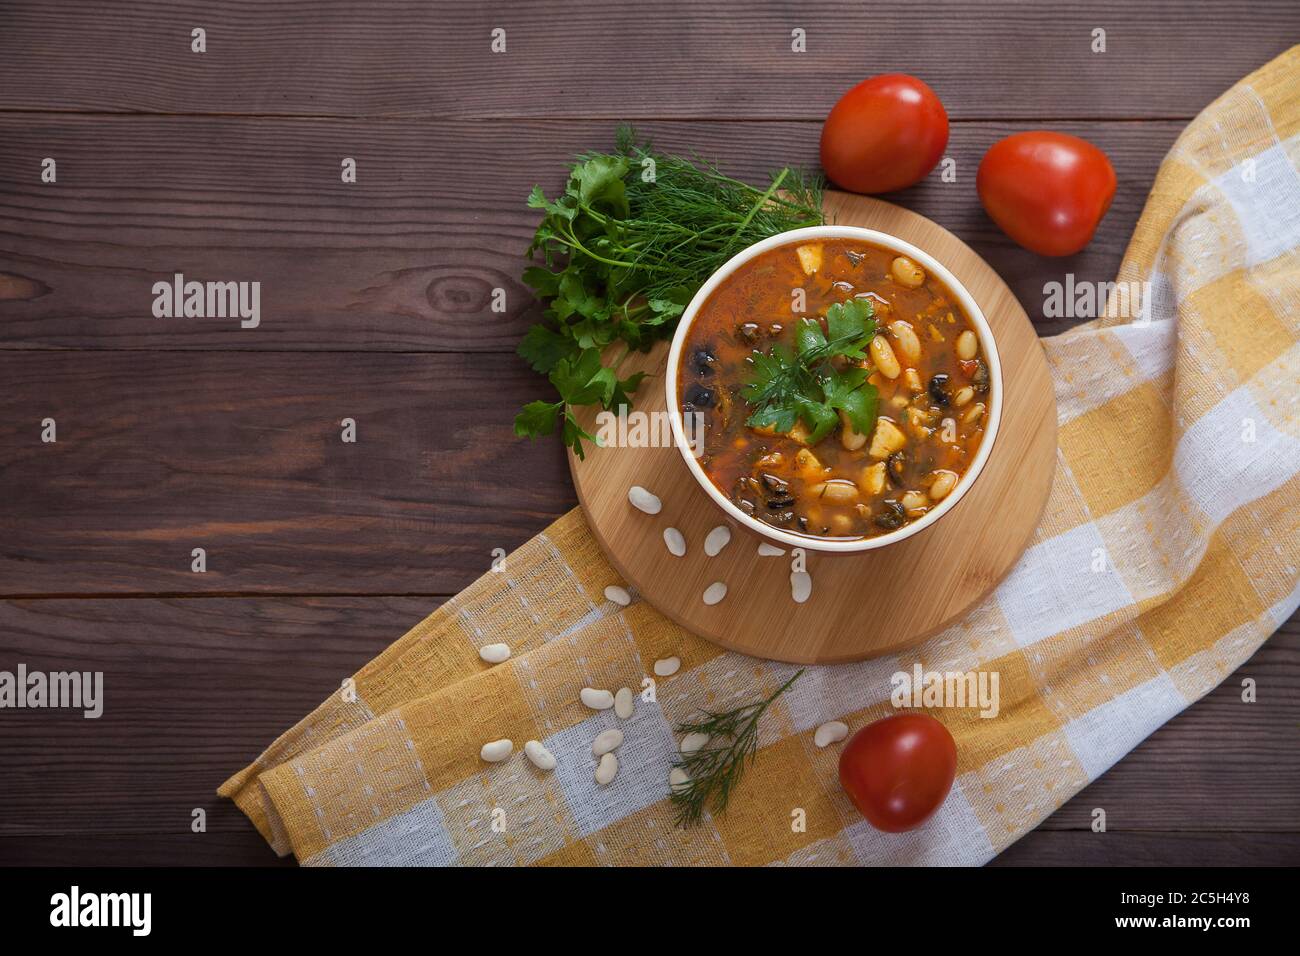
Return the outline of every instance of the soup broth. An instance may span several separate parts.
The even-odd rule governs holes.
[[[857,239],[830,239],[775,247],[744,263],[712,293],[689,327],[680,361],[677,396],[683,412],[703,415],[704,441],[700,464],[716,487],[747,514],[776,528],[817,537],[858,538],[885,534],[923,516],[953,491],[975,456],[984,435],[991,379],[975,329],[949,290],[914,261]],[[808,394],[836,412],[838,420],[831,429],[825,407],[820,409],[821,428],[801,414],[782,430],[761,420],[765,401],[754,393],[779,364],[799,387],[779,394]],[[806,342],[845,341],[831,320],[851,308],[854,315],[869,315],[863,336],[840,355],[806,347]],[[846,386],[865,377],[860,394],[844,401]]]

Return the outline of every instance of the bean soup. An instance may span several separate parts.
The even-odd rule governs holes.
[[[831,239],[774,247],[743,264],[712,293],[690,325],[681,354],[678,382],[680,408],[703,415],[704,439],[700,463],[710,480],[745,513],[774,527],[814,537],[859,539],[887,533],[921,517],[951,493],[976,455],[984,435],[991,377],[975,329],[951,292],[913,260],[861,240]]]

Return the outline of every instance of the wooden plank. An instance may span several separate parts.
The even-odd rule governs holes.
[[[1091,831],[1093,809],[1105,809],[1108,831],[1158,831],[1162,830],[1300,832],[1300,754],[1295,745],[1295,728],[1300,725],[1300,611],[1296,612],[1251,659],[1213,691],[1150,736],[1099,779],[1079,793],[1042,824],[1040,829]],[[1253,703],[1243,703],[1241,680],[1247,676],[1256,680],[1258,699]]]
[[[1027,835],[993,860],[990,866],[1015,866],[1198,867],[1233,867],[1252,866],[1295,867],[1300,860],[1300,834],[1239,832],[1203,833],[1098,833],[1074,831],[1047,831],[1040,829]]]
[[[103,670],[106,706],[98,721],[69,712],[9,711],[0,723],[0,750],[6,758],[5,800],[0,802],[0,863],[27,860],[35,836],[78,834],[89,840],[81,850],[66,842],[50,841],[67,862],[166,862],[172,853],[189,855],[188,862],[258,862],[252,828],[230,804],[215,799],[214,788],[439,602],[428,598],[259,598],[9,600],[0,602],[0,668],[22,662],[41,670]],[[1084,837],[1082,861],[1097,862],[1136,839],[1166,862],[1195,862],[1177,847],[1219,846],[1224,834],[1296,851],[1300,809],[1294,800],[1300,768],[1292,731],[1300,715],[1300,622],[1296,617],[1218,690],[1177,717],[1011,851],[1015,862],[1029,845],[1074,846],[1044,834],[1061,830]],[[1235,700],[1235,689],[1244,674],[1258,679],[1261,701],[1248,706]],[[1217,834],[1209,843],[1151,842],[1153,833]],[[1108,809],[1108,834],[1088,832],[1091,806]],[[194,807],[207,810],[208,833],[192,836],[188,824]],[[1240,837],[1240,830],[1269,836]]]
[[[278,858],[254,829],[249,825],[240,832],[209,832],[200,834],[185,832],[150,833],[144,840],[139,834],[80,833],[72,835],[36,835],[0,836],[0,867],[31,867],[129,866],[133,867],[262,866],[295,867],[294,857]]]
[[[1178,0],[1151,0],[1139,5],[1110,0],[1028,5],[1007,0],[859,4],[812,0],[796,5],[748,4],[710,8],[684,0],[607,0],[595,14],[575,1],[523,4],[497,0],[443,0],[436,4],[326,0],[213,4],[166,2],[49,4],[24,0],[6,4],[5,29],[0,35],[0,106],[7,109],[203,113],[462,116],[822,118],[842,90],[868,74],[898,71],[920,74],[938,90],[953,117],[1189,117],[1243,75],[1284,50],[1300,32],[1300,11],[1292,0],[1236,0],[1190,5]],[[191,53],[191,29],[207,30],[207,52]],[[506,53],[491,52],[493,29],[505,29]],[[1106,29],[1106,53],[1093,53],[1093,29]],[[807,53],[791,52],[794,29],[805,30]]]
[[[0,352],[0,455],[6,492],[0,501],[0,595],[188,592],[455,593],[488,569],[493,548],[513,549],[576,503],[559,441],[516,440],[510,428],[514,411],[546,386],[517,357],[506,355],[351,354],[347,353],[89,352]],[[41,443],[41,421],[56,420],[58,443]],[[207,572],[191,571],[191,551],[206,548]],[[342,442],[340,421],[355,419],[357,443]]]
[[[216,787],[338,687],[342,681],[435,608],[440,601],[428,598],[231,599],[12,601],[0,603],[0,667],[11,669],[21,660],[31,669],[103,671],[105,703],[102,716],[93,720],[71,711],[7,710],[0,724],[0,752],[5,753],[5,799],[0,802],[0,836],[66,833],[113,835],[131,834],[191,839],[191,811],[206,810],[208,834],[193,836],[193,851],[201,860],[205,838],[217,834],[243,834],[253,829],[232,803],[216,798]],[[0,837],[0,863],[6,862],[5,841]]]
[[[570,157],[582,150],[612,146],[613,123],[437,123],[158,117],[0,117],[0,348],[77,348],[511,351],[538,311],[520,276],[537,215],[524,204],[533,183],[558,192]],[[979,123],[956,126],[948,152],[957,165],[957,182],[943,183],[938,170],[924,182],[891,198],[948,228],[974,247],[1006,280],[1042,334],[1058,331],[1074,322],[1043,318],[1044,284],[1073,273],[1080,282],[1112,280],[1158,167],[1181,123],[1060,124],[1108,150],[1120,179],[1117,199],[1088,250],[1067,259],[1045,260],[1014,245],[984,216],[973,182],[982,153],[995,139],[1033,124]],[[651,122],[643,128],[666,151],[697,152],[733,174],[756,182],[782,163],[817,166],[817,123],[717,124]],[[234,319],[160,319],[152,316],[153,284],[179,271],[194,280],[261,281],[261,325],[246,330]],[[358,159],[358,183],[342,184],[339,161],[347,155]],[[41,160],[48,155],[58,161],[58,184],[39,182]],[[491,311],[493,288],[505,289],[505,313]]]

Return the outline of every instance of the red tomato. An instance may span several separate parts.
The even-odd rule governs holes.
[[[1105,153],[1087,141],[1071,135],[1047,131],[1016,133],[994,144],[983,157],[977,173],[977,192],[987,213],[1006,234],[1023,247],[1045,256],[1065,256],[1080,251],[1089,243],[1113,199],[1117,183],[1116,174]]]
[[[885,832],[902,832],[916,828],[931,816],[943,803],[954,781],[957,757],[955,742],[946,727],[936,719],[924,714],[902,713],[879,720],[858,731],[842,751],[839,768],[841,784],[859,810],[874,827]]]
[[[922,80],[903,74],[885,74],[863,81],[845,93],[833,107],[824,124],[820,142],[821,163],[829,178],[840,187],[859,193],[883,193],[905,188],[925,177],[939,161],[948,142],[949,126],[946,111],[936,94]]]

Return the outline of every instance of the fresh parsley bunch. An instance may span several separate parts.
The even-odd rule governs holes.
[[[826,314],[826,331],[816,319],[800,318],[795,328],[795,351],[777,344],[767,353],[756,351],[753,356],[753,376],[740,393],[755,409],[746,422],[753,427],[768,427],[782,434],[790,431],[801,418],[809,430],[808,444],[815,444],[831,432],[838,422],[838,411],[843,411],[856,432],[870,436],[877,418],[878,390],[868,382],[869,369],[853,365],[840,371],[829,361],[837,356],[861,360],[877,329],[870,300],[854,299],[830,306]]]
[[[683,310],[700,285],[734,253],[775,233],[822,223],[820,184],[786,167],[762,190],[720,174],[712,165],[653,152],[626,128],[619,130],[614,153],[584,153],[571,168],[563,195],[552,201],[535,185],[527,203],[544,214],[528,252],[545,264],[527,267],[522,278],[547,305],[542,320],[528,331],[517,349],[535,371],[547,375],[558,397],[529,403],[515,418],[515,434],[532,437],[551,434],[560,421],[563,440],[582,458],[582,440],[595,440],[574,419],[574,408],[595,405],[611,410],[628,405],[643,376],[621,378],[601,361],[601,351],[617,341],[640,351],[671,335]]]

